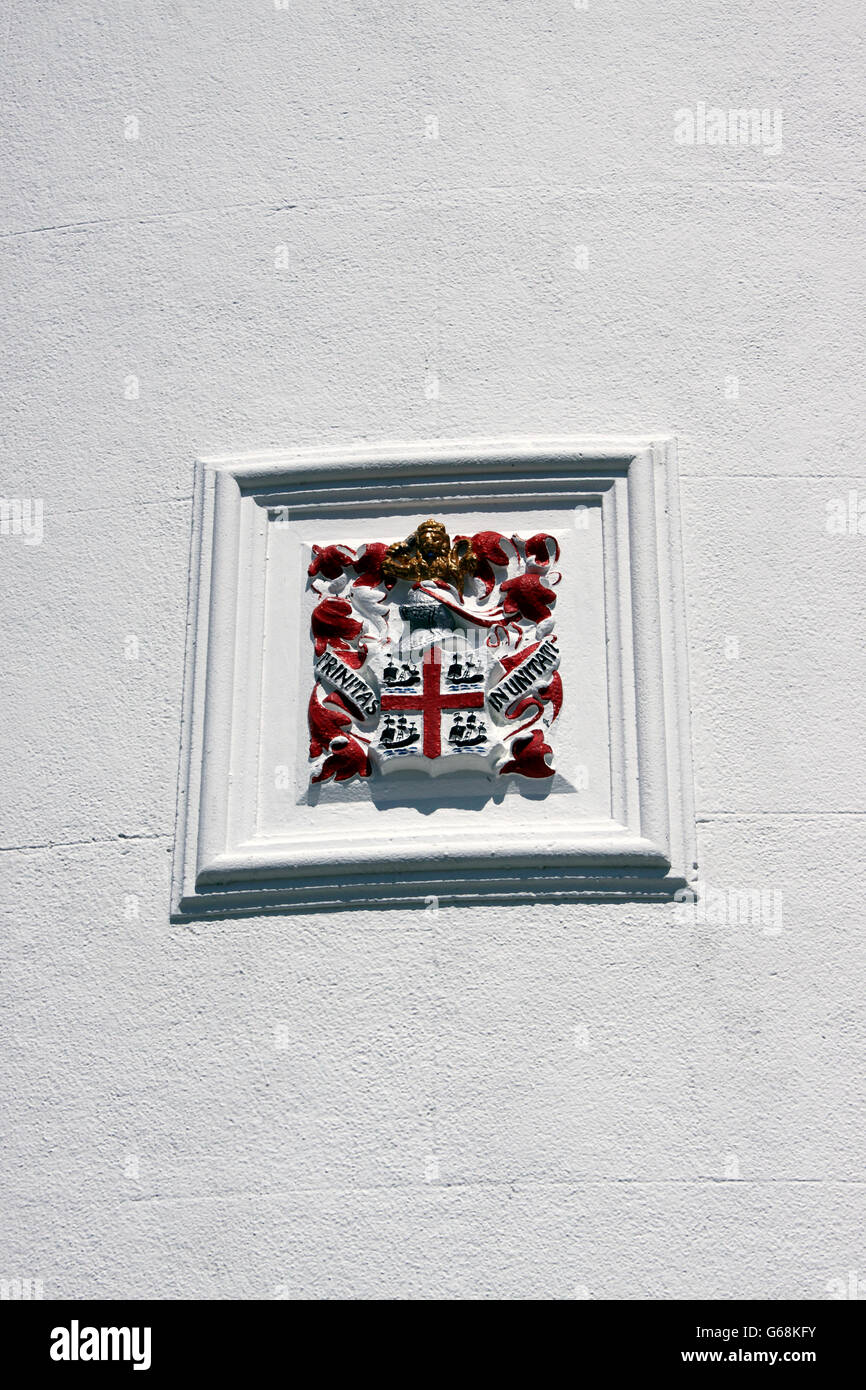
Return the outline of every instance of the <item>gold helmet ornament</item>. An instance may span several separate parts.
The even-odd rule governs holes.
[[[465,578],[475,575],[478,560],[468,538],[458,538],[452,546],[445,524],[429,517],[404,541],[392,544],[388,547],[383,564],[383,573],[386,578],[405,581],[442,580],[455,586],[462,600]]]

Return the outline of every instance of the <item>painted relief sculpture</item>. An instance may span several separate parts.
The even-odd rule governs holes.
[[[551,535],[505,536],[493,530],[451,539],[444,524],[431,518],[421,522],[403,542],[367,543],[354,550],[340,544],[314,545],[308,580],[316,598],[311,620],[315,682],[308,702],[312,782],[341,781],[406,768],[434,775],[471,769],[495,777],[551,778],[554,772],[548,733],[559,713],[563,696],[553,612],[560,574],[551,568],[559,559],[559,544]]]

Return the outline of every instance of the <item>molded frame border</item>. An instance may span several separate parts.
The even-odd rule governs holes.
[[[675,441],[669,437],[435,441],[271,452],[197,459],[171,920],[302,910],[416,906],[432,896],[449,903],[666,900],[696,880],[694,804],[691,761],[686,627]],[[394,487],[419,510],[438,501],[481,503],[487,496],[535,505],[552,496],[597,501],[602,509],[614,819],[561,823],[538,850],[527,853],[524,836],[464,836],[429,851],[429,841],[407,835],[399,845],[376,832],[338,851],[326,835],[293,840],[257,836],[245,767],[258,756],[255,735],[262,694],[255,681],[237,681],[237,670],[264,636],[262,592],[268,508],[289,506],[293,513],[376,505],[394,504]]]

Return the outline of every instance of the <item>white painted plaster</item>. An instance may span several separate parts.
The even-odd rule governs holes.
[[[862,629],[866,536],[827,534],[827,502],[866,496],[862,433],[862,11],[853,1],[759,0],[744,9],[698,0],[483,3],[227,0],[4,6],[2,232],[3,497],[44,499],[42,544],[3,534],[3,771],[4,1220],[0,1277],[43,1279],[46,1298],[348,1296],[825,1297],[828,1281],[866,1270],[862,1171],[864,774]],[[194,457],[386,439],[614,433],[679,440],[699,853],[716,920],[675,921],[664,903],[400,909],[169,924]],[[701,101],[782,109],[781,151],[675,145],[674,111]]]

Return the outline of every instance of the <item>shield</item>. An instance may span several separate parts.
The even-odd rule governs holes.
[[[380,713],[377,729],[371,740],[371,759],[383,771],[406,766],[435,775],[461,768],[491,771],[504,749],[487,707],[487,687],[491,664],[488,652],[473,645],[460,632],[427,632],[427,641],[419,643],[417,626],[404,641],[381,652],[369,664],[378,686]]]

